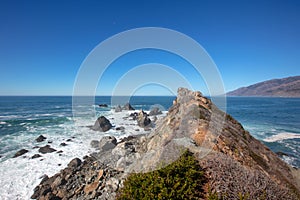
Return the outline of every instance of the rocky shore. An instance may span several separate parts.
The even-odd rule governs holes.
[[[92,141],[91,145],[96,151],[82,159],[74,158],[67,167],[52,177],[44,176],[41,183],[35,188],[32,199],[116,199],[127,177],[134,172],[148,172],[166,166],[179,158],[185,148],[194,154],[205,174],[207,181],[203,188],[204,193],[214,193],[221,199],[240,199],[239,193],[248,199],[300,199],[299,172],[286,164],[274,153],[244,130],[241,124],[230,116],[220,110],[208,99],[202,96],[201,92],[193,92],[183,88],[179,88],[177,98],[166,116],[153,125],[147,113],[141,111],[130,116],[137,121],[141,128],[153,128],[149,133],[124,138],[119,142],[112,136],[106,136],[99,140]],[[101,128],[101,124],[98,119],[94,126]],[[133,108],[127,106],[128,110]],[[106,120],[100,119],[108,124]]]

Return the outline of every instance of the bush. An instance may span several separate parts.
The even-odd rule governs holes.
[[[128,176],[124,183],[124,187],[120,191],[118,195],[117,199],[121,200],[134,199],[200,199],[203,195],[202,187],[206,181],[203,170],[201,168],[192,153],[186,150],[178,160],[167,166],[161,169],[146,173],[134,173]]]

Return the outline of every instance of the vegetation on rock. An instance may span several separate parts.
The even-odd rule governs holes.
[[[126,200],[127,199],[198,199],[202,196],[203,192],[202,188],[206,181],[204,174],[204,172],[201,168],[198,162],[195,158],[192,153],[186,150],[180,158],[171,164],[161,169],[146,173],[134,173],[128,176],[124,183],[124,186],[119,193],[118,199]]]

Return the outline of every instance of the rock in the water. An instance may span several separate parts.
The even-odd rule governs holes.
[[[108,119],[103,116],[100,116],[96,121],[93,127],[92,126],[92,130],[104,132],[108,131],[111,127],[112,129],[112,125]]]
[[[102,107],[107,108],[109,106],[106,104],[99,104],[99,107]]]
[[[39,152],[44,154],[49,153],[51,153],[57,151],[49,146],[51,145],[45,145],[45,146],[40,148],[39,151]]]
[[[116,130],[119,131],[124,131],[125,129],[125,127],[123,126],[119,127],[116,127]]]
[[[136,110],[128,103],[126,103],[123,108],[125,110]]]
[[[147,113],[143,112],[145,111],[140,111],[137,117],[137,122],[140,127],[145,127],[151,124],[151,122],[150,117],[149,119]]]
[[[158,107],[155,107],[151,109],[149,113],[149,116],[159,115],[163,113],[162,112]]]
[[[32,156],[31,159],[33,159],[41,157],[41,155],[40,154],[36,154]]]
[[[18,157],[28,152],[28,150],[24,149],[19,150],[18,153],[17,151],[13,157],[14,158]]]
[[[38,142],[42,142],[46,139],[48,139],[42,135],[39,136],[39,137],[35,139],[37,143]]]
[[[59,145],[62,146],[67,146],[67,144],[63,142]]]
[[[122,107],[119,105],[115,108],[115,112],[121,112],[122,111]]]

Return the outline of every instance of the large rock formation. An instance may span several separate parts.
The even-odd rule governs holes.
[[[96,121],[94,124],[95,125],[91,127],[93,131],[94,130],[97,131],[104,132],[108,131],[112,126],[112,125],[108,119],[103,116],[100,116]]]
[[[42,199],[50,199],[49,197],[76,199],[114,199],[119,187],[121,187],[125,177],[132,172],[147,172],[164,166],[176,160],[186,148],[193,152],[206,174],[208,181],[206,187],[224,199],[239,199],[239,194],[244,194],[250,199],[299,199],[299,186],[295,175],[296,171],[284,162],[274,153],[244,130],[241,124],[215,106],[212,101],[202,96],[201,92],[193,92],[186,89],[180,88],[176,99],[167,116],[158,122],[154,131],[147,135],[126,138],[117,143],[92,154],[90,158],[79,164],[76,168],[70,167],[41,183],[35,190],[33,198]],[[103,178],[102,171],[108,170]],[[112,195],[104,196],[110,191]],[[112,137],[110,140],[116,141]]]

